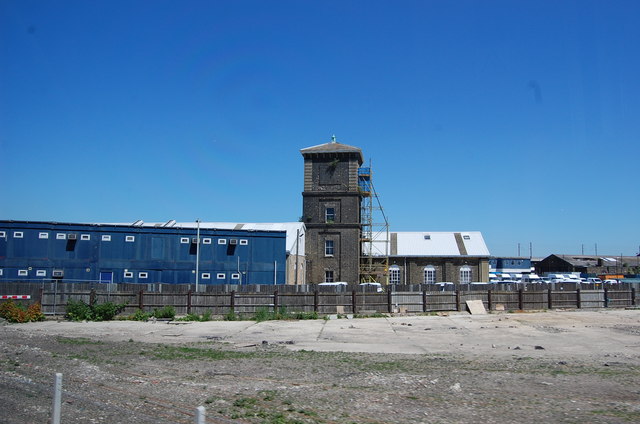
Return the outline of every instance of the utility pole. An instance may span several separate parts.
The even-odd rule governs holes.
[[[196,247],[196,275],[195,284],[196,292],[198,292],[199,284],[199,262],[200,248],[199,250],[200,242],[200,220],[196,219],[197,228]]]

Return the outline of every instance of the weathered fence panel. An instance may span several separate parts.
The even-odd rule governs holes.
[[[466,300],[481,300],[488,310],[540,310],[550,308],[578,308],[627,307],[637,305],[636,284],[625,284],[603,287],[581,285],[573,290],[567,285],[531,285],[520,288],[509,284],[510,290],[496,290],[497,285],[469,286],[473,290],[425,290],[433,287],[424,285],[385,287],[386,292],[381,293],[356,286],[339,289],[312,286],[218,285],[199,286],[197,293],[194,285],[136,284],[68,283],[52,281],[37,283],[25,283],[7,282],[0,283],[0,294],[31,295],[31,302],[41,302],[44,314],[59,315],[64,313],[67,302],[72,299],[92,303],[114,302],[127,304],[123,314],[131,314],[140,308],[148,313],[165,306],[174,306],[177,315],[211,313],[215,315],[223,315],[232,311],[242,314],[252,314],[261,309],[273,310],[283,307],[289,312],[316,312],[320,314],[350,313],[363,314],[396,312],[421,313],[466,310]]]

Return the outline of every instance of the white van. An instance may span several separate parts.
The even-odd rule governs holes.
[[[347,282],[324,282],[318,284],[318,287],[333,288],[337,290],[344,290],[347,288],[348,284]]]

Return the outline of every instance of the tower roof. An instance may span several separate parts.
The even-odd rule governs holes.
[[[336,142],[334,135],[331,142],[305,148],[300,150],[301,154],[305,157],[309,155],[321,154],[334,153],[349,153],[356,154],[360,165],[364,162],[362,152],[360,148]]]

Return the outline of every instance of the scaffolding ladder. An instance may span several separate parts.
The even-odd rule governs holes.
[[[361,197],[360,218],[361,225],[359,278],[361,283],[379,283],[385,285],[389,283],[388,277],[389,257],[389,225],[378,195],[373,184],[371,167],[371,163],[368,167],[359,167],[358,172],[358,186]]]

